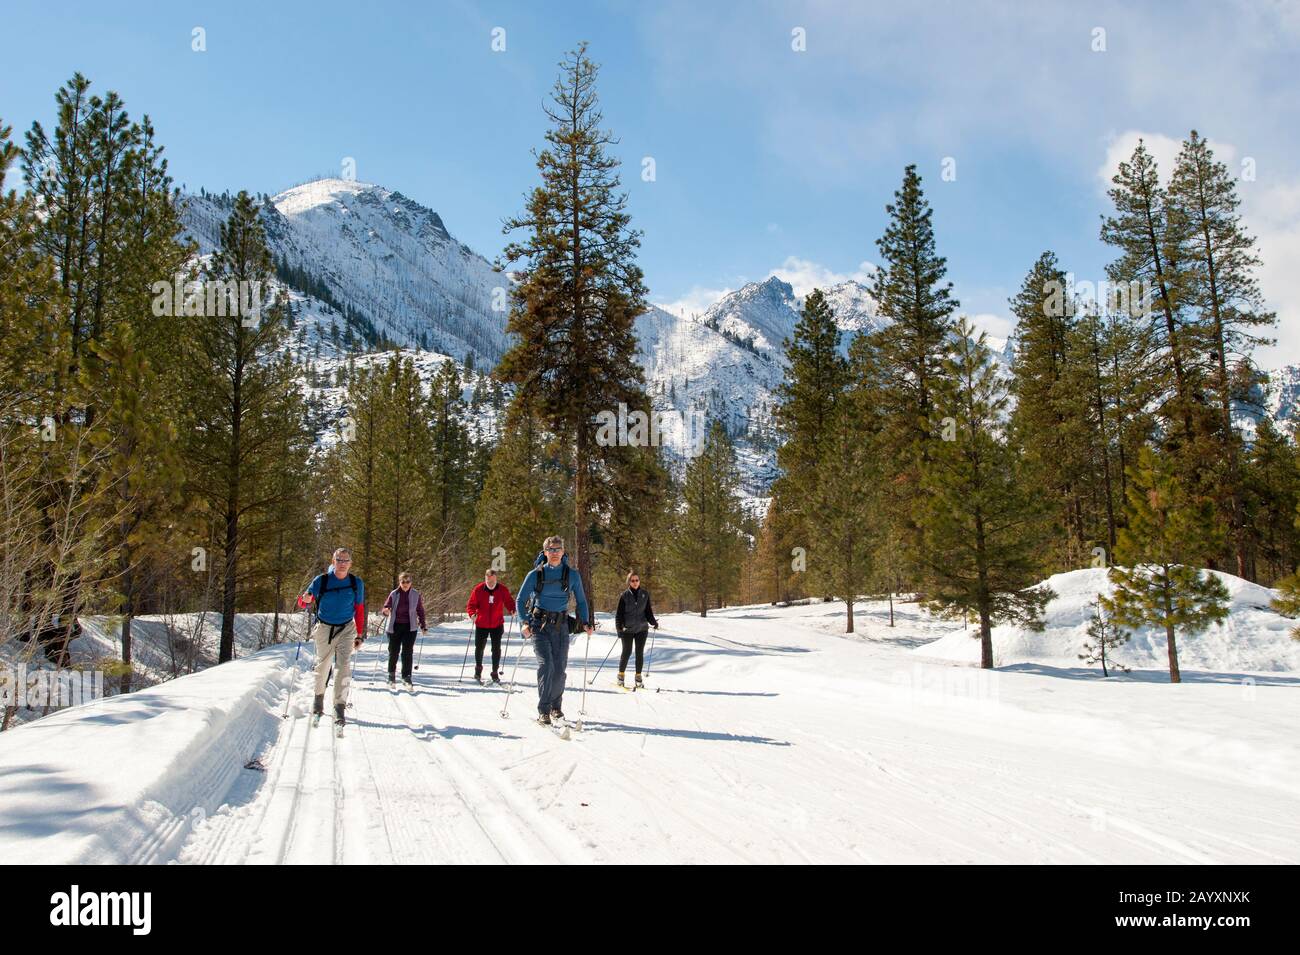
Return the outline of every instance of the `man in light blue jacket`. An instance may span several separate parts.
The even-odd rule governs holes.
[[[523,637],[534,640],[533,646],[538,662],[539,723],[548,724],[563,719],[562,698],[565,687],[570,637],[568,613],[570,593],[574,597],[579,621],[589,636],[593,630],[580,574],[570,571],[562,536],[547,537],[537,564],[525,579],[517,593],[518,616]]]

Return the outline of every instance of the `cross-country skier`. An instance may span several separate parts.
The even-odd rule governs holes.
[[[498,582],[496,571],[490,567],[485,573],[484,582],[475,586],[467,602],[466,611],[475,624],[475,680],[481,682],[485,647],[488,639],[492,641],[492,656],[491,681],[500,684],[501,641],[504,628],[505,613],[515,613],[517,609],[515,601],[507,586]]]
[[[575,599],[578,618],[589,636],[593,629],[580,575],[570,571],[562,537],[552,536],[546,539],[536,565],[520,585],[518,603],[522,637],[534,639],[533,648],[538,661],[539,722],[546,724],[563,719],[562,704],[571,634],[568,613],[570,592]]]
[[[334,685],[334,701],[337,727],[341,728],[345,722],[347,692],[351,677],[351,662],[353,651],[361,646],[366,632],[365,588],[361,578],[351,573],[352,555],[349,549],[341,547],[334,552],[331,570],[316,577],[306,592],[299,597],[297,606],[301,609],[315,602],[317,622],[312,632],[317,654],[313,715],[322,716],[326,682],[332,664],[337,675]]]
[[[626,579],[627,589],[620,595],[615,618],[616,630],[622,643],[617,682],[620,687],[625,687],[625,670],[635,643],[635,684],[638,689],[644,686],[642,675],[645,646],[649,625],[657,630],[659,626],[651,605],[649,592],[641,587],[639,575],[634,571],[628,574]]]
[[[425,611],[420,592],[412,587],[412,575],[408,572],[402,572],[399,576],[399,585],[387,597],[382,609],[382,616],[386,618],[385,631],[388,637],[388,658],[387,679],[390,687],[395,686],[397,661],[400,652],[402,668],[402,680],[408,690],[413,690],[412,673],[414,642],[416,638],[415,625],[417,618],[421,634],[428,634]]]

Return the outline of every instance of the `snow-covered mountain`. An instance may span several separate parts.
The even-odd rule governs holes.
[[[1263,404],[1265,409],[1276,422],[1295,421],[1300,414],[1300,365],[1286,365],[1269,373],[1269,382],[1266,389]]]
[[[330,381],[349,355],[395,348],[411,352],[431,373],[448,355],[464,368],[470,360],[481,373],[494,365],[507,348],[505,293],[511,279],[454,237],[436,212],[382,186],[323,178],[265,198],[262,216],[281,281],[291,290],[295,322],[294,350],[318,364],[314,390],[322,403],[331,401]],[[745,495],[760,504],[776,474],[773,410],[776,391],[786,374],[785,342],[793,336],[804,301],[789,283],[775,276],[729,292],[700,315],[682,316],[654,306],[637,321],[641,363],[670,461],[679,471],[700,443],[708,419],[722,419],[737,445]],[[846,352],[855,332],[876,330],[884,324],[865,285],[851,279],[822,290],[843,333],[841,346]],[[186,223],[202,254],[213,252],[233,199],[204,192],[187,197]],[[1289,419],[1300,409],[1300,366],[1275,372],[1263,401],[1274,418]],[[1012,341],[989,340],[1001,364],[1009,366],[1014,354]],[[324,409],[322,419],[343,414],[340,408]]]
[[[365,346],[382,343],[441,352],[461,360],[472,354],[491,365],[505,352],[508,277],[451,235],[437,213],[398,193],[379,186],[340,179],[324,179],[302,184],[270,197],[261,211],[269,245],[283,280],[300,291],[332,306],[344,315]],[[229,197],[202,194],[188,197],[186,222],[203,255],[219,246],[220,225],[228,215]]]

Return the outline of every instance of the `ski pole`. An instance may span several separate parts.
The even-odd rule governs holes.
[[[582,718],[585,714],[585,701],[587,689],[587,682],[586,678],[588,663],[589,650],[591,635],[591,630],[586,633],[586,641],[584,651],[584,675],[582,693],[578,720],[575,727],[580,733],[583,728],[583,722]]]
[[[518,667],[523,650],[527,640],[523,637],[521,631],[521,643],[512,671],[511,680],[506,692],[507,698],[500,715],[504,718],[508,718],[508,710],[510,698],[514,691],[515,681]]]
[[[474,638],[474,633],[472,629],[467,640],[465,654],[463,660],[458,683],[463,682],[463,677],[469,654],[470,645]]]
[[[652,632],[650,647],[646,657],[645,674],[643,681],[648,678],[650,670],[650,665],[653,653],[655,637],[657,634],[657,626],[653,634]]]
[[[303,629],[298,640],[293,663],[293,668],[296,675],[300,657],[302,645],[309,633],[311,628],[310,624],[311,620],[312,604],[304,604],[303,609]],[[287,720],[294,687],[291,687],[286,700],[285,711],[282,718]],[[304,588],[298,592],[302,593],[308,588]],[[310,587],[310,580],[306,586]]]
[[[422,659],[423,637],[426,631],[422,627],[420,637],[417,639],[418,649],[417,661],[414,665],[414,670],[420,670],[420,662]]]
[[[622,639],[616,635],[615,639],[600,666],[592,677],[590,682],[593,683],[598,679],[600,673],[610,657],[615,646],[617,646]]]
[[[298,670],[297,666],[300,655],[303,639],[303,635],[300,635],[293,663],[292,669],[296,677]],[[286,700],[285,711],[281,719],[288,719],[290,705],[295,687],[291,684]],[[305,634],[305,628],[308,618],[306,614],[306,608],[304,608],[304,636]],[[294,683],[298,682],[295,677]]]

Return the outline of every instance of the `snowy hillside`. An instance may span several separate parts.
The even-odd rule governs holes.
[[[502,293],[510,281],[482,257],[452,237],[436,212],[383,187],[340,179],[325,179],[302,184],[272,197],[262,211],[268,242],[276,261],[299,277],[306,293],[325,288],[336,307],[353,312],[369,331],[397,345],[436,351],[463,359],[471,353],[493,364],[506,349],[506,302]],[[190,195],[185,219],[202,253],[219,246],[219,225],[226,215],[218,199]]]
[[[772,417],[774,394],[785,374],[785,362],[775,354],[748,349],[698,321],[677,317],[654,306],[636,321],[641,357],[653,406],[662,416],[664,445],[680,465],[691,452],[701,446],[709,418],[721,419],[749,459],[741,470],[746,495],[763,495],[776,475]]]
[[[1269,373],[1269,383],[1262,402],[1265,409],[1276,422],[1293,422],[1300,418],[1300,365],[1287,365]]]
[[[1199,635],[1179,635],[1177,642],[1181,670],[1252,672],[1300,671],[1300,643],[1289,636],[1297,622],[1280,616],[1269,607],[1276,592],[1226,573],[1211,571],[1226,585],[1231,599],[1229,618],[1220,626],[1211,628]],[[1045,609],[1043,633],[1014,626],[1000,626],[993,629],[994,664],[1000,666],[1029,663],[1087,670],[1077,656],[1082,652],[1092,605],[1098,594],[1112,592],[1106,569],[1083,569],[1051,576],[1046,582],[1058,595]],[[1168,660],[1164,631],[1147,629],[1138,632],[1114,653],[1114,660],[1133,669],[1167,672]],[[916,650],[919,655],[978,665],[980,646],[971,631],[958,632]]]
[[[859,605],[860,634],[844,638],[842,603],[785,608],[741,607],[699,616],[663,613],[649,665],[647,692],[615,689],[608,667],[581,699],[583,641],[572,648],[565,713],[585,726],[566,741],[534,723],[531,651],[519,667],[519,693],[507,699],[503,690],[457,681],[467,631],[462,623],[439,628],[423,648],[414,693],[391,693],[383,683],[376,640],[359,654],[348,726],[342,739],[309,721],[308,656],[295,668],[288,644],[142,692],[63,712],[0,736],[0,855],[9,863],[163,862],[296,863],[676,862],[1300,863],[1293,818],[1300,785],[1293,730],[1300,717],[1300,673],[1266,673],[1244,688],[1235,669],[1189,674],[1180,687],[1127,677],[1106,681],[1050,668],[987,671],[919,657],[912,649],[958,629],[903,603],[891,630],[882,603]],[[590,644],[591,675],[613,640],[607,618]]]

